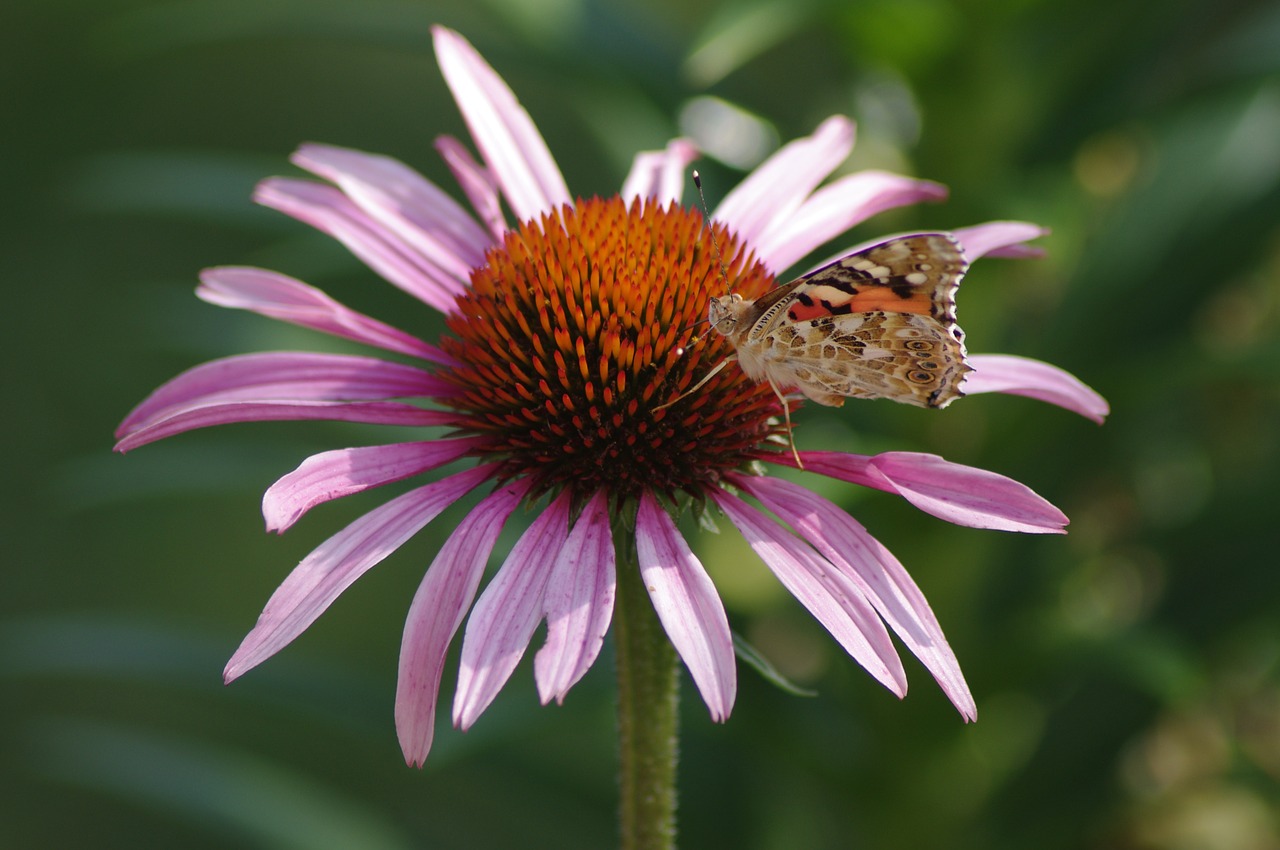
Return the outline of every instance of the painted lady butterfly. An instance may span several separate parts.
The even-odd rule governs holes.
[[[712,298],[709,308],[710,327],[730,340],[736,353],[714,369],[712,375],[736,358],[745,374],[756,381],[767,380],[784,405],[790,430],[789,412],[782,390],[795,389],[814,401],[827,406],[841,406],[846,398],[886,398],[923,407],[942,408],[962,395],[960,383],[968,370],[963,334],[955,319],[955,293],[968,265],[955,237],[940,232],[895,237],[846,256],[750,301],[734,294]]]
[[[708,311],[711,328],[730,339],[744,373],[755,381],[767,380],[776,388],[795,388],[814,401],[829,406],[841,406],[846,398],[887,398],[924,407],[942,408],[961,395],[959,384],[967,370],[963,332],[956,323],[954,295],[968,265],[955,238],[938,232],[896,237],[857,252],[749,301],[735,294],[713,298]]]

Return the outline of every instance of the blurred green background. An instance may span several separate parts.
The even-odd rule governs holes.
[[[837,111],[859,120],[859,145],[848,167],[887,167],[948,183],[950,202],[878,217],[839,244],[891,231],[1021,217],[1052,227],[1044,261],[981,261],[966,282],[959,309],[973,351],[1024,353],[1070,369],[1110,398],[1114,415],[1104,427],[1026,398],[979,396],[935,414],[880,402],[798,414],[801,447],[927,450],[1018,478],[1063,508],[1074,520],[1068,537],[1023,537],[951,527],[882,494],[823,484],[906,563],[932,602],[976,692],[981,720],[965,727],[918,662],[907,660],[913,691],[902,703],[871,682],[761,568],[747,572],[729,535],[695,541],[726,596],[733,625],[817,698],[789,697],[744,668],[734,716],[716,726],[689,687],[683,705],[682,846],[693,848],[1274,848],[1280,846],[1280,523],[1277,519],[1280,331],[1280,4],[1273,2],[1062,0],[693,0],[455,0],[16,0],[0,12],[6,116],[2,180],[7,489],[0,650],[0,844],[6,847],[600,848],[614,844],[612,677],[607,656],[558,708],[538,708],[527,658],[495,705],[467,735],[442,726],[425,771],[403,767],[391,717],[400,629],[412,592],[449,526],[449,514],[354,587],[300,641],[229,689],[219,672],[276,584],[308,550],[386,494],[328,505],[281,539],[263,534],[256,504],[264,487],[313,451],[386,440],[377,430],[333,424],[264,424],[197,432],[120,457],[110,453],[112,427],[149,390],[186,367],[228,353],[337,344],[266,320],[205,306],[190,294],[199,268],[245,262],[289,272],[374,315],[432,339],[440,324],[325,238],[248,200],[257,178],[290,171],[287,153],[307,139],[393,154],[453,189],[430,140],[464,128],[434,63],[427,27],[437,21],[463,31],[511,84],[542,129],[574,192],[615,192],[635,151],[690,132],[715,154],[701,161],[712,205],[762,156]]]

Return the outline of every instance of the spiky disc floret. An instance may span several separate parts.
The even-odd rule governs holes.
[[[444,401],[460,412],[462,429],[492,438],[486,453],[501,455],[513,476],[530,476],[543,491],[570,484],[587,492],[600,488],[625,499],[646,488],[673,495],[681,491],[695,494],[760,453],[760,443],[777,429],[778,404],[769,388],[744,378],[737,369],[726,369],[698,392],[664,409],[732,350],[722,336],[703,334],[708,299],[729,289],[751,298],[773,286],[773,277],[726,232],[717,228],[714,248],[698,212],[615,198],[581,201],[508,233],[501,246],[490,251],[487,264],[472,274],[472,291],[461,297],[447,324],[454,335],[442,347],[460,363],[442,374],[459,392]]]

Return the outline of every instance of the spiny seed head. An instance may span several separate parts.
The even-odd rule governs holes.
[[[736,237],[717,227],[714,249],[699,212],[614,197],[577,202],[511,231],[473,274],[471,291],[460,297],[442,347],[460,364],[442,373],[459,391],[443,401],[459,411],[463,430],[492,437],[483,454],[504,461],[508,475],[533,477],[537,491],[570,486],[586,491],[602,489],[623,500],[647,488],[673,496],[682,491],[695,494],[760,453],[759,444],[777,430],[778,404],[768,386],[749,381],[735,366],[724,370],[698,391],[665,408],[733,351],[725,337],[705,331],[708,300],[731,290],[751,299],[774,285],[771,274],[743,250]]]

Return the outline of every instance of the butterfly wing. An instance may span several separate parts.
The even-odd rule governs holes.
[[[759,312],[737,346],[744,370],[766,375],[779,386],[794,387],[817,402],[838,407],[845,397],[889,399],[925,407],[943,407],[961,395],[959,385],[967,370],[964,334],[955,321],[955,292],[968,266],[958,243],[948,234],[933,233],[896,237],[840,259],[759,299]]]
[[[778,330],[771,350],[786,349],[786,358],[769,360],[766,370],[779,386],[794,387],[816,402],[838,407],[845,398],[886,398],[923,407],[942,408],[961,395],[959,383],[969,368],[965,363],[963,346],[933,319],[916,314],[878,311],[817,319],[787,326]]]

